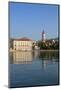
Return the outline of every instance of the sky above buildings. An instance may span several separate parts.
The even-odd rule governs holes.
[[[42,38],[42,34],[41,36],[43,30],[44,30],[46,35],[45,35],[47,40],[49,38],[54,38],[58,37],[58,6],[56,5],[51,5],[35,4],[21,3],[16,3],[10,2],[9,5],[9,18],[10,22],[9,20],[10,24],[9,22],[10,26],[10,37],[13,38],[19,38],[26,37],[30,38],[34,40],[39,40]]]

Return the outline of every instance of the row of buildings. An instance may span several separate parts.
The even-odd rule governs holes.
[[[12,40],[12,48],[10,45],[10,51],[13,50],[28,51],[30,51],[34,49],[32,48],[36,49],[40,49],[39,48],[36,41],[33,40],[25,37],[21,38],[15,39]],[[42,35],[42,42],[45,42],[46,38],[45,40],[45,32],[43,30]]]

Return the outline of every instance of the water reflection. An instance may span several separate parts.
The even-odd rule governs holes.
[[[16,52],[14,53],[13,54],[13,63],[16,64],[21,63],[19,64],[23,64],[26,63],[24,64],[31,63],[32,59],[32,52]]]
[[[41,52],[43,53],[40,52],[39,58],[44,59],[42,60],[47,60],[47,59],[51,60],[55,60],[53,59],[57,60],[59,56],[59,52],[57,51],[58,52],[52,51],[54,52]]]
[[[59,58],[58,60],[59,56],[59,52],[57,51],[58,52],[52,51],[54,52],[40,52],[39,57],[40,60],[42,60],[42,68],[45,70],[49,64],[56,64],[54,63],[58,62]]]
[[[57,62],[58,61],[59,53],[57,52],[41,52],[37,51],[31,52],[18,52],[20,51],[16,52],[10,53],[10,63],[17,64],[29,64],[27,63],[31,64],[33,60],[39,60],[37,59],[42,60],[42,64],[43,62],[46,66],[46,63],[50,62],[49,61],[53,63]]]
[[[17,51],[19,52],[14,52],[10,53],[10,86],[13,87],[27,86],[40,85],[57,85],[59,83],[58,72],[58,66],[59,64],[58,65],[59,56],[59,52],[54,52],[56,51],[52,52],[45,52],[47,51],[43,52],[45,51],[39,52],[40,51],[28,52],[21,52]]]

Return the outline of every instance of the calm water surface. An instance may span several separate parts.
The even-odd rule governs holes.
[[[59,61],[57,60],[59,60],[58,55],[60,53],[56,52],[40,52],[36,51],[32,52],[18,52],[20,51],[14,53],[10,53],[10,63],[9,68],[10,72],[9,73],[10,77],[9,75],[10,81],[10,87],[16,87],[31,86],[46,85],[55,85],[59,84],[58,75],[59,74],[58,71],[58,65]]]

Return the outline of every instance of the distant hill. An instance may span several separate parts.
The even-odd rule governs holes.
[[[48,40],[53,40],[58,41],[59,40],[58,36],[57,38],[45,39]]]

